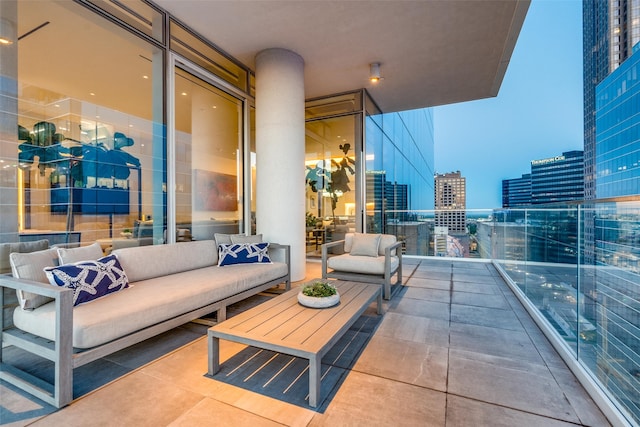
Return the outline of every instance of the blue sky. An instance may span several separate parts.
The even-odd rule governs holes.
[[[494,98],[434,108],[435,153],[435,170],[440,173],[460,170],[467,181],[467,209],[495,208],[501,206],[501,184],[503,179],[517,178],[530,171],[530,161],[558,155],[565,151],[583,150],[582,35],[582,3],[578,0],[532,0],[498,96]]]

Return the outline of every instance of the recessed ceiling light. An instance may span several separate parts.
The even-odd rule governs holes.
[[[95,93],[92,92],[88,93],[92,96],[95,96]]]
[[[185,96],[188,94],[186,92],[182,92],[181,95]]]
[[[148,79],[149,77],[147,75],[143,75],[143,79]]]

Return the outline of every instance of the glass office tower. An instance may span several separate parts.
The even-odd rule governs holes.
[[[640,109],[640,83],[638,69],[640,65],[640,53],[636,52],[598,85],[596,91],[596,193],[599,198],[606,198],[635,195],[639,194],[640,184],[640,118],[637,113]]]
[[[502,207],[505,208],[528,205],[531,203],[531,174],[523,174],[520,178],[508,179],[502,181]]]
[[[637,1],[609,0],[605,1],[587,0],[583,2],[583,52],[584,128],[585,184],[585,199],[589,200],[606,197],[597,193],[596,176],[596,142],[595,138],[596,128],[595,118],[596,110],[596,86],[627,59],[632,55],[634,46],[640,41],[640,6]]]
[[[559,156],[531,161],[531,204],[544,204],[569,201],[574,200],[582,200],[584,197],[584,162],[583,151],[576,150],[563,153]]]

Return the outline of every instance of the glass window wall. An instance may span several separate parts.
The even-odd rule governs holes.
[[[243,103],[238,99],[222,91],[211,84],[177,67],[175,76],[176,178],[176,217],[177,241],[213,239],[215,233],[224,233],[233,234],[243,230],[242,218],[243,160],[242,149],[243,133],[242,129]]]
[[[306,125],[305,157],[306,179],[305,185],[307,249],[308,255],[319,255],[321,243],[344,239],[345,233],[356,231],[356,161],[356,152],[361,140],[360,124],[362,115],[356,114],[318,120],[308,121]]]
[[[14,16],[5,18],[17,23],[15,41],[8,50],[2,50],[2,76],[10,89],[2,94],[3,117],[1,161],[5,166],[2,177],[2,241],[49,239],[50,243],[74,245],[98,240],[106,250],[125,240],[128,245],[157,243],[165,240],[166,196],[166,151],[163,98],[163,75],[164,51],[73,2],[39,2],[36,8],[29,2],[18,2]]]

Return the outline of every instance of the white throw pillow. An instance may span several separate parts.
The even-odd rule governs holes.
[[[354,233],[352,245],[351,249],[350,254],[354,256],[366,256],[377,257],[381,236],[380,234],[372,234]]]

